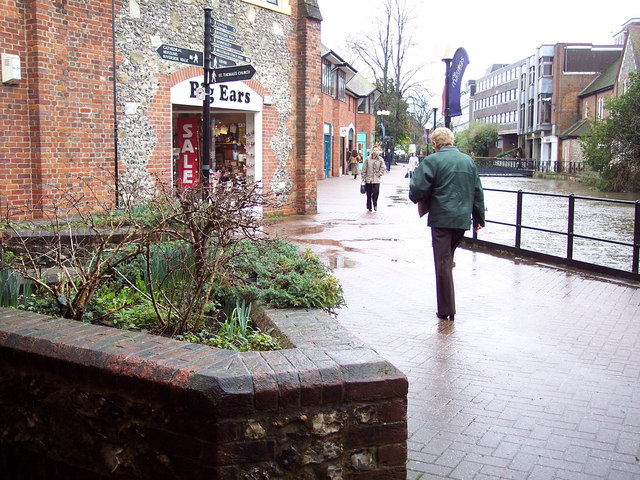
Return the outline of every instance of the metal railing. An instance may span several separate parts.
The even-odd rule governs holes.
[[[640,200],[633,201],[569,195],[497,189],[485,188],[484,192],[498,192],[516,195],[515,211],[516,217],[515,224],[496,220],[486,219],[485,222],[514,228],[514,246],[481,240],[476,232],[472,233],[474,242],[490,247],[497,248],[505,247],[510,248],[517,253],[527,253],[547,259],[553,257],[567,264],[615,275],[624,274],[623,276],[636,280],[640,280],[639,268],[640,258]],[[574,231],[576,207],[575,200],[634,206],[633,223],[633,243],[579,234]],[[530,225],[523,224],[523,200],[525,195],[545,197],[567,198],[567,226],[566,231],[562,231]],[[631,270],[626,270],[580,261],[574,259],[574,247],[576,239],[628,247],[632,249],[631,264]],[[526,250],[521,247],[522,241],[522,234],[525,230],[541,232],[554,235],[560,235],[566,237],[566,255],[551,255],[531,250]]]
[[[552,172],[559,172],[575,174],[584,170],[584,162],[554,161],[546,161],[527,159],[504,158],[490,157],[478,157],[474,159],[477,167],[504,167],[516,169],[532,170],[545,173]]]

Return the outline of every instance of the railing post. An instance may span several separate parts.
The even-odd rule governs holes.
[[[575,202],[575,197],[574,193],[569,195],[568,218],[567,241],[567,259],[572,261],[573,253],[574,229]]]
[[[517,193],[517,200],[516,223],[516,231],[515,244],[515,248],[520,248],[521,240],[522,211],[523,206],[522,204],[523,196],[523,192],[520,188]]]
[[[635,204],[634,232],[633,243],[632,271],[635,275],[639,273],[640,245],[640,200],[636,200]]]

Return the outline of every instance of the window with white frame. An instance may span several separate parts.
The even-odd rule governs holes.
[[[291,7],[290,0],[242,0],[244,2],[279,12],[287,15],[291,15]]]
[[[599,98],[598,101],[598,116],[597,116],[600,120],[604,119],[605,105],[605,99],[603,98]]]
[[[539,62],[539,69],[538,73],[539,77],[549,77],[553,75],[553,57],[547,57],[540,57]]]

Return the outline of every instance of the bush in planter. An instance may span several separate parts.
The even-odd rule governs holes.
[[[169,336],[211,344],[219,329],[229,325],[229,313],[224,317],[221,304],[228,298],[259,299],[277,306],[308,306],[331,310],[342,303],[342,290],[337,282],[308,251],[300,257],[295,246],[267,240],[260,234],[261,218],[256,215],[256,208],[266,203],[257,185],[238,184],[233,186],[218,184],[213,190],[187,189],[172,192],[162,187],[156,195],[147,199],[144,206],[129,204],[115,214],[105,207],[89,211],[86,199],[57,194],[67,200],[63,206],[54,202],[50,214],[50,228],[45,242],[32,242],[15,223],[7,222],[20,248],[10,266],[36,285],[36,295],[30,302],[30,308],[40,312],[127,328],[143,329]],[[253,331],[248,343],[269,344],[270,340]],[[226,342],[244,349],[247,342]],[[52,282],[50,271],[57,272]]]

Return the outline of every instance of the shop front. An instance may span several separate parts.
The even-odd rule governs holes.
[[[262,137],[263,133],[262,122],[263,99],[258,93],[243,82],[216,83],[212,87],[210,107],[211,117],[210,145],[211,157],[209,164],[212,171],[209,175],[216,179],[225,181],[243,179],[249,182],[258,182],[262,180]],[[182,187],[195,186],[202,173],[202,117],[204,91],[202,87],[203,77],[199,76],[182,81],[171,88],[173,146],[173,184]]]

